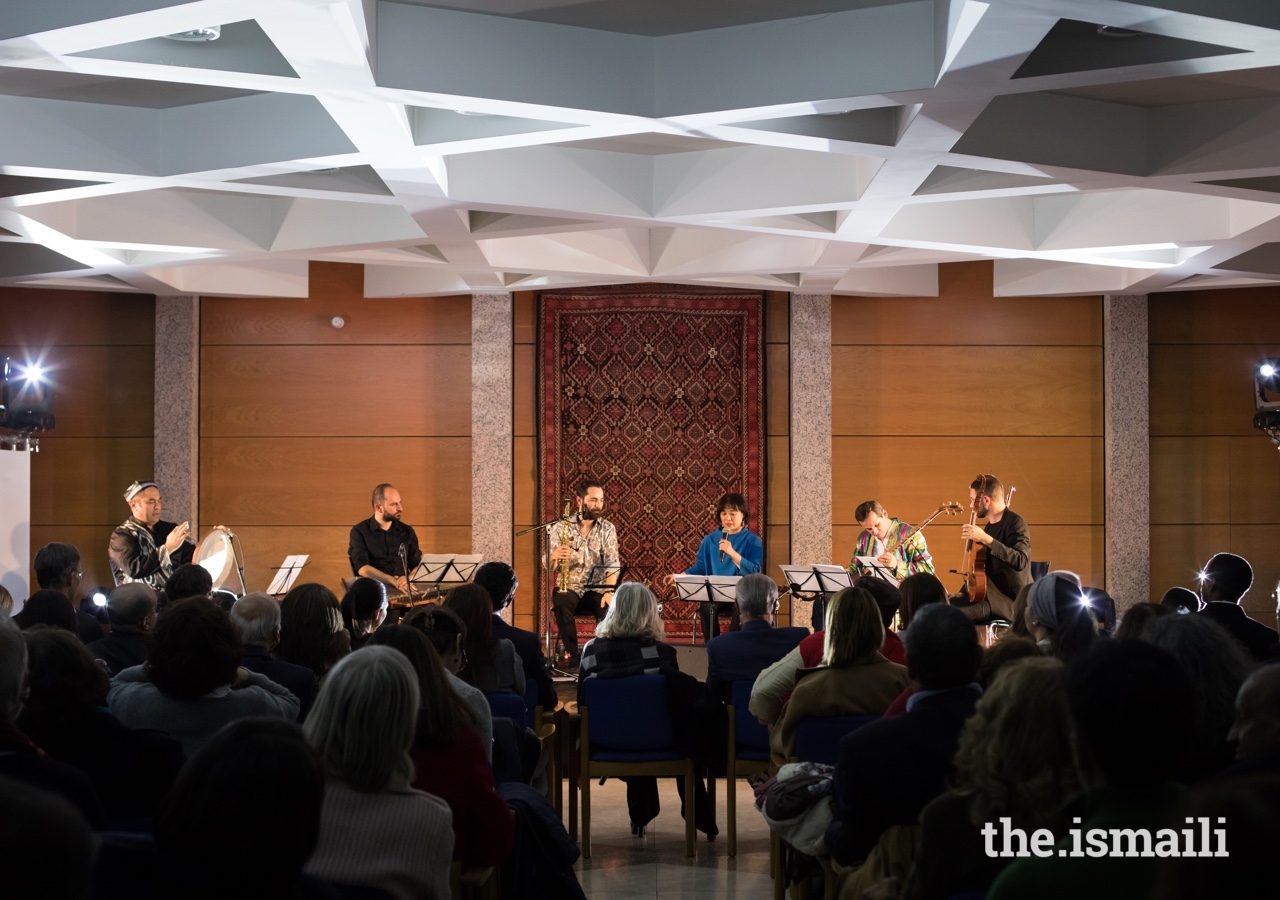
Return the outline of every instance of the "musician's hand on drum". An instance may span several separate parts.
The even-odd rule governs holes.
[[[611,604],[613,597],[613,592],[611,591],[602,595],[601,600],[602,606],[608,606]]]
[[[189,522],[183,522],[175,527],[166,538],[164,544],[165,549],[172,553],[178,549],[186,539],[189,533]]]
[[[225,533],[230,536],[232,533],[230,529],[226,526],[222,525],[216,525],[213,530],[221,531]]]
[[[571,557],[572,553],[572,547],[568,544],[560,544],[551,554],[551,562],[557,562],[562,561]]]

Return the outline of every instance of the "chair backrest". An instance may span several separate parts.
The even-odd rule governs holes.
[[[1051,561],[1033,561],[1030,562],[1030,570],[1033,581],[1037,580],[1046,575],[1050,571]]]
[[[847,715],[845,716],[813,717],[801,720],[797,726],[795,740],[795,754],[800,760],[831,765],[838,765],[841,738],[871,722],[876,721],[882,717],[873,715]]]
[[[627,751],[639,752],[672,748],[674,739],[665,698],[665,679],[663,675],[651,674],[618,678],[588,678],[583,683],[583,702],[589,711],[589,733],[591,745]]]
[[[768,751],[770,747],[768,730],[749,711],[749,704],[753,681],[741,680],[733,682],[731,690],[731,702],[735,710],[735,742],[739,750],[747,749]]]
[[[485,696],[494,717],[508,718],[521,725],[526,722],[526,710],[524,698],[515,694],[505,693],[492,693]]]

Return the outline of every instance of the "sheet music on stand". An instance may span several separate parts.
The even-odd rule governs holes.
[[[421,561],[410,576],[412,585],[438,589],[441,585],[455,586],[470,581],[484,558],[482,554],[423,554]]]
[[[674,575],[678,599],[691,602],[705,603],[714,601],[732,603],[736,601],[736,586],[743,576],[691,575],[678,574]]]
[[[624,565],[613,566],[603,565],[596,565],[589,570],[587,578],[583,585],[583,591],[597,591],[608,592],[614,590],[622,583],[622,576],[626,571],[628,567]]]
[[[830,593],[852,586],[852,576],[845,568],[833,564],[789,565],[780,565],[792,594],[805,593]]]
[[[292,589],[302,569],[309,560],[309,555],[287,555],[281,566],[277,570],[266,593],[277,596],[286,594]]]
[[[861,557],[855,556],[854,561],[861,571],[886,582],[895,587],[899,586],[900,582],[892,570],[882,565],[876,557],[865,556]]]

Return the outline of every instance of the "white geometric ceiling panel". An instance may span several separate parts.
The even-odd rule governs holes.
[[[791,2],[591,0],[338,0],[61,0],[5,5],[0,33],[0,283],[303,297],[309,259],[363,262],[369,297],[550,288],[646,280],[917,297],[937,291],[937,265],[956,260],[995,259],[995,290],[1003,295],[1157,291],[1280,282],[1280,4],[1238,0],[795,0]],[[167,36],[220,25],[215,41],[183,44]]]

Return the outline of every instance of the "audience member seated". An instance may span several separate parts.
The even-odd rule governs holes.
[[[165,731],[182,742],[185,752],[191,757],[224,723],[252,716],[279,717],[291,722],[297,720],[299,701],[291,692],[266,677],[239,667],[242,650],[240,638],[226,611],[205,600],[191,599],[169,604],[157,619],[147,664],[122,671],[114,679],[107,699],[111,711],[128,727]]]
[[[510,640],[521,660],[527,683],[531,679],[538,685],[538,703],[548,712],[554,709],[558,702],[554,684],[548,672],[548,662],[544,655],[542,641],[536,634],[515,627],[504,620],[500,613],[512,604],[519,584],[514,569],[505,562],[493,561],[480,565],[473,578],[473,583],[484,587],[489,593],[494,611],[492,630],[494,638]]]
[[[412,612],[403,623],[420,631],[428,638],[440,658],[451,687],[471,710],[484,745],[487,759],[492,763],[493,749],[493,725],[491,709],[483,692],[459,678],[457,674],[462,669],[464,657],[463,647],[466,629],[464,624],[455,612],[442,606],[430,606]]]
[[[827,612],[826,646],[821,668],[801,671],[794,690],[777,725],[770,734],[771,754],[775,765],[782,766],[794,753],[795,731],[804,718],[855,715],[881,715],[908,682],[907,668],[886,659],[881,653],[885,633],[881,610],[872,595],[862,587],[843,589],[832,598]]]
[[[71,602],[77,625],[73,630],[85,644],[103,637],[101,624],[94,615],[80,610],[76,605],[82,577],[80,570],[81,556],[77,548],[69,544],[53,542],[43,547],[36,553],[32,564],[37,582],[42,590],[55,591],[63,595]]]
[[[1069,823],[1059,815],[1063,804],[1081,790],[1071,753],[1065,701],[1061,686],[1062,663],[1037,656],[1009,662],[979,701],[960,734],[956,757],[954,787],[927,804],[920,816],[921,844],[903,894],[904,900],[943,900],[956,894],[985,891],[1011,859],[986,855],[980,824],[1006,818],[1029,835],[1042,827],[1061,837]]]
[[[164,586],[165,605],[186,599],[196,599],[211,600],[213,592],[212,574],[206,569],[197,563],[186,563],[175,568]]]
[[[905,653],[900,637],[894,633],[891,626],[901,605],[901,594],[898,588],[875,576],[865,575],[855,581],[854,586],[868,591],[872,596],[880,612],[885,634],[884,644],[880,651],[885,658],[900,665],[905,665]]]
[[[0,617],[7,618],[12,617],[14,602],[13,598],[9,590],[0,584]]]
[[[146,900],[175,897],[209,900],[231,898],[315,900],[338,897],[337,890],[300,873],[317,842],[325,778],[316,754],[296,724],[252,717],[231,723],[217,732],[183,768],[157,816],[154,842],[124,841],[106,834],[95,870],[96,900]]]
[[[93,827],[100,827],[104,821],[102,804],[89,778],[73,767],[57,761],[44,754],[15,724],[22,709],[27,686],[27,648],[22,633],[7,619],[0,619],[0,776],[19,780],[46,791],[61,795],[77,807]]]
[[[957,607],[933,603],[918,612],[904,636],[910,672],[921,688],[910,699],[905,714],[869,724],[842,738],[835,780],[836,819],[827,830],[826,845],[833,859],[843,866],[855,865],[863,861],[890,827],[915,825],[923,808],[945,790],[962,727],[974,710],[981,690],[974,680],[982,652],[971,620]]]
[[[145,819],[153,815],[186,759],[181,743],[160,733],[128,729],[105,708],[110,681],[87,648],[72,635],[59,629],[38,627],[24,634],[28,652],[29,695],[17,725],[46,754],[87,774],[99,796],[107,819],[119,823]]]
[[[96,843],[92,828],[79,808],[64,797],[15,778],[0,775],[0,853],[4,866],[4,895],[7,900],[83,900],[91,896],[91,879]]]
[[[1193,727],[1192,684],[1175,659],[1166,652],[1143,641],[1098,641],[1066,666],[1064,685],[1072,729],[1073,752],[1084,793],[1063,812],[1081,836],[1095,829],[1148,829],[1154,842],[1161,839],[1160,829],[1182,827],[1187,792],[1172,781],[1184,767]],[[1069,857],[1073,847],[1070,834],[1055,845],[1051,856],[1017,859],[997,877],[986,900],[1034,897],[1049,900],[1122,900],[1149,896],[1161,860],[1153,857],[1106,856],[1097,858],[1078,852]],[[998,823],[994,842],[1003,842]]]
[[[1029,632],[1045,652],[1067,663],[1085,649],[1097,636],[1097,626],[1090,609],[1086,604],[1078,576],[1071,572],[1055,571],[1047,574],[1033,583],[1029,593],[1025,621]]]
[[[1268,665],[1257,669],[1244,681],[1237,695],[1235,717],[1227,739],[1235,744],[1236,764],[1226,771],[1225,775],[1280,775],[1280,665]]]
[[[1205,604],[1199,613],[1220,625],[1247,649],[1256,661],[1264,661],[1280,652],[1276,645],[1280,638],[1275,630],[1249,617],[1240,604],[1251,586],[1253,579],[1252,567],[1242,557],[1228,553],[1217,553],[1204,567],[1201,584],[1201,596]]]
[[[579,700],[583,697],[581,685],[589,678],[619,678],[645,674],[678,674],[679,670],[675,648],[663,642],[664,628],[654,595],[644,584],[629,581],[619,586],[603,620],[597,625],[596,635],[583,646],[579,671]],[[644,828],[661,812],[656,779],[652,777],[627,777],[627,802],[633,834],[642,835]],[[696,779],[695,828],[713,838],[718,832],[702,779]],[[684,806],[683,779],[677,779],[676,783]]]
[[[364,645],[369,639],[371,635],[385,620],[389,604],[386,586],[375,578],[357,577],[351,584],[340,603],[340,609],[344,626],[350,636],[351,649],[355,650]]]
[[[453,858],[474,866],[501,866],[510,854],[514,835],[514,819],[504,800],[495,791],[492,773],[485,761],[484,747],[470,708],[451,688],[439,656],[421,631],[405,625],[386,625],[374,633],[368,644],[395,648],[408,658],[417,675],[421,703],[410,756],[414,766],[413,787],[444,799],[451,809],[454,839]]]
[[[318,843],[304,870],[333,883],[385,890],[398,900],[449,900],[449,874],[454,840],[449,807],[442,799],[412,788],[413,766],[409,753],[414,739],[420,700],[416,674],[405,655],[390,647],[368,646],[341,659],[330,672],[303,729],[320,756],[326,779]]]
[[[149,635],[154,627],[157,615],[158,599],[155,590],[142,582],[131,582],[112,589],[107,606],[111,630],[106,636],[88,645],[91,654],[104,662],[113,677],[124,669],[143,664],[147,657]]]
[[[1194,613],[1200,611],[1202,604],[1198,594],[1188,588],[1177,586],[1169,589],[1163,596],[1159,604],[1161,608],[1171,613],[1180,614]]]
[[[754,681],[761,671],[776,662],[797,646],[808,634],[808,629],[797,627],[774,628],[778,602],[778,585],[766,575],[756,573],[741,577],[735,588],[735,598],[739,614],[740,630],[724,633],[710,640],[706,649],[708,666],[707,685],[720,700],[727,702],[730,698],[733,683],[737,681]]]
[[[776,662],[764,669],[756,679],[752,689],[748,710],[763,724],[772,726],[780,719],[786,701],[795,687],[798,675],[801,670],[820,666],[825,649],[825,631],[810,632],[799,644]],[[829,605],[825,614],[829,620],[830,610]]]
[[[992,646],[984,650],[978,670],[978,681],[984,690],[990,687],[999,671],[1006,665],[1017,660],[1027,658],[1039,658],[1044,656],[1037,644],[1028,637],[1018,637],[1011,634],[1006,634]]]
[[[258,673],[287,689],[299,699],[298,721],[304,721],[318,693],[318,684],[312,669],[274,658],[271,651],[279,645],[281,632],[281,615],[279,602],[269,594],[254,591],[237,600],[230,609],[230,618],[239,631],[243,647],[240,665],[252,672]]]
[[[933,572],[922,572],[907,576],[899,586],[901,597],[901,622],[904,629],[909,626],[911,619],[919,609],[928,604],[947,602],[947,589]]]
[[[1141,639],[1149,628],[1156,620],[1173,612],[1170,608],[1158,604],[1146,603],[1138,603],[1126,610],[1122,616],[1115,634],[1116,639]]]
[[[1021,586],[1014,602],[1012,613],[1013,617],[1010,623],[1009,633],[1017,637],[1032,639],[1032,635],[1029,629],[1026,614],[1031,590],[1035,582]]]
[[[457,586],[451,591],[444,605],[458,614],[466,626],[466,636],[464,641],[465,661],[460,674],[462,678],[485,693],[512,693],[523,696],[525,688],[525,677],[523,663],[509,640],[495,638],[492,631],[493,607],[489,592],[482,586],[469,583]]]
[[[45,626],[59,628],[79,636],[76,612],[70,600],[61,592],[50,590],[39,590],[29,597],[18,614],[13,617],[13,621],[23,631],[38,626]]]
[[[1235,755],[1228,736],[1234,718],[1236,698],[1253,665],[1245,649],[1222,628],[1204,616],[1169,615],[1148,627],[1143,639],[1169,653],[1179,664],[1190,680],[1194,718],[1186,779],[1192,782],[1213,775],[1230,765]]]
[[[320,584],[308,583],[294,586],[281,601],[281,633],[277,653],[278,659],[310,669],[317,679],[322,679],[333,666],[350,651],[350,638],[343,624],[338,600],[330,589]]]

